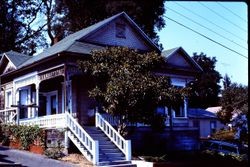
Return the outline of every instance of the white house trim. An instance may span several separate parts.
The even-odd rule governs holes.
[[[19,88],[33,84],[38,85],[40,81],[39,80],[37,71],[30,73],[15,79],[14,79],[13,83],[14,91],[18,91],[16,90],[19,89]]]

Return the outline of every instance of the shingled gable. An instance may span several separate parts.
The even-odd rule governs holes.
[[[91,26],[74,33],[65,38],[46,50],[30,59],[22,64],[19,68],[35,63],[43,59],[50,57],[59,53],[66,52],[81,54],[90,54],[91,50],[101,49],[107,46],[124,46],[129,47],[135,49],[139,49],[134,47],[131,45],[127,45],[134,42],[142,48],[142,44],[149,51],[155,51],[160,52],[159,48],[155,45],[152,41],[138,26],[124,11],[118,14],[97,23]],[[117,21],[122,24],[126,24],[128,31],[128,35],[125,40],[120,39],[120,41],[128,41],[126,42],[118,42],[114,43],[112,37],[108,36],[111,32],[110,31],[110,26],[116,24],[116,20]],[[115,27],[113,27],[112,31],[114,31]],[[137,38],[135,38],[135,33]],[[132,42],[128,40],[133,40]]]
[[[203,71],[201,67],[190,57],[182,47],[178,47],[176,48],[170,49],[162,52],[162,54],[165,58],[165,60],[168,66],[172,68],[176,68],[174,67],[181,69],[181,68],[186,70],[191,69],[189,70],[194,70],[198,72],[202,72]]]
[[[11,51],[6,52],[0,55],[1,59],[0,62],[0,74],[1,74],[5,72],[10,70],[17,69],[20,65],[32,57],[30,56],[28,56],[24,54],[14,51],[11,50]]]

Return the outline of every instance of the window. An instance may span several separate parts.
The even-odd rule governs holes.
[[[28,89],[23,89],[19,91],[19,96],[20,104],[23,105],[27,105],[28,103]],[[20,111],[20,116],[21,120],[23,118],[28,118],[28,108],[21,108]]]
[[[50,104],[51,110],[51,114],[56,114],[57,108],[57,104],[56,100],[57,102],[56,98],[57,99],[56,95],[52,95],[50,98],[51,102]]]
[[[126,38],[126,28],[125,24],[120,23],[116,23],[116,31],[115,29],[116,33],[116,37],[119,38]]]
[[[216,121],[210,121],[210,128],[211,134],[214,133],[215,133],[216,129]]]
[[[6,108],[10,108],[12,104],[12,92],[10,91],[9,90],[6,94]]]

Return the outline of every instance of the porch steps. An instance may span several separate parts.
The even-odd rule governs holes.
[[[134,167],[132,163],[131,165],[131,161],[126,161],[126,158],[124,154],[118,149],[116,145],[111,142],[109,138],[104,134],[104,132],[99,129],[95,127],[89,126],[83,126],[84,130],[95,140],[98,140],[99,142],[99,166],[106,167],[106,166],[109,167]]]
[[[89,155],[89,153],[87,151],[82,145],[79,141],[79,139],[75,137],[75,135],[70,131],[68,131],[68,136],[70,139],[79,150],[83,155]]]

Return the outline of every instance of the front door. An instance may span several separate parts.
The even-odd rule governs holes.
[[[46,114],[46,106],[47,100],[46,96],[42,95],[39,95],[39,103],[38,116],[45,116]]]
[[[22,89],[24,90],[20,90],[19,93],[20,104],[23,105],[27,105],[28,103],[28,89]],[[28,118],[28,108],[21,108],[20,111],[20,119],[27,118]]]
[[[50,91],[52,92],[41,93],[39,97],[39,114],[40,112],[39,116],[49,115],[58,114],[58,95],[57,91]]]

